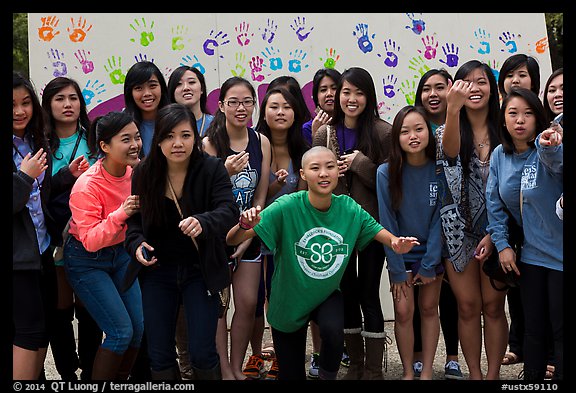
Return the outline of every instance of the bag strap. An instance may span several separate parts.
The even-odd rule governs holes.
[[[183,214],[179,204],[173,187],[169,179],[170,178],[167,178],[168,184],[175,204],[181,218],[184,219]],[[197,250],[199,250],[199,247],[195,238],[193,237],[191,237],[192,240]]]

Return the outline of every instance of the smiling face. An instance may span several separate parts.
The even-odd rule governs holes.
[[[436,124],[441,124],[445,121],[447,106],[447,94],[449,90],[446,79],[441,74],[436,74],[427,79],[423,86],[421,95],[422,105],[430,116],[430,117],[434,119]],[[436,121],[437,118],[441,121]]]
[[[21,137],[24,135],[26,127],[32,118],[33,114],[33,103],[29,91],[25,87],[21,86],[13,89],[13,134],[17,135]]]
[[[469,109],[481,109],[488,106],[490,98],[490,84],[486,74],[482,68],[476,68],[467,75],[463,80],[467,82],[472,82],[472,88],[464,105]]]
[[[197,76],[193,71],[187,70],[183,74],[174,91],[174,98],[176,102],[187,106],[192,109],[195,105],[199,105],[200,100],[202,93],[202,86]]]
[[[241,128],[246,127],[249,121],[251,120],[254,109],[254,98],[249,88],[243,84],[237,84],[229,88],[223,101],[219,101],[219,110],[225,114],[226,120],[226,127],[230,126],[234,128]],[[250,100],[253,104],[248,106],[241,104],[235,107],[229,103],[249,102]]]
[[[545,98],[548,102],[549,106],[553,113],[557,115],[563,112],[563,74],[560,74],[554,78],[549,85],[548,90]]]
[[[160,84],[156,75],[152,75],[149,80],[142,84],[134,86],[132,90],[132,96],[137,106],[142,112],[142,117],[147,120],[154,118],[160,103],[162,92]]]
[[[139,161],[138,157],[142,146],[142,142],[140,137],[140,133],[135,123],[131,122],[124,127],[115,135],[110,140],[110,144],[103,141],[100,142],[100,146],[106,155],[106,159],[110,165],[113,165],[118,168],[136,165]]]
[[[315,146],[307,151],[302,158],[302,168],[300,172],[302,179],[306,181],[308,185],[308,189],[311,193],[325,196],[332,193],[338,183],[338,170],[337,159],[334,153],[325,147],[321,146]]]
[[[399,137],[400,148],[408,154],[419,155],[425,155],[425,149],[429,142],[429,131],[425,119],[419,113],[411,112],[405,116],[400,132]]]
[[[339,98],[341,107],[346,119],[351,123],[355,123],[356,119],[360,116],[366,107],[367,99],[364,92],[346,80],[343,83]]]

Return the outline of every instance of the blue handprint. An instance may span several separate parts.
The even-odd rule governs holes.
[[[414,33],[420,35],[425,29],[425,22],[421,19],[414,19],[414,13],[406,13],[406,14],[409,18],[411,20],[412,24],[406,26],[407,29],[411,29]]]
[[[515,39],[515,34],[513,33],[507,32],[503,32],[501,36],[499,38],[501,42],[503,42],[506,47],[508,47],[507,51],[510,53],[514,53],[518,51],[517,45]],[[501,49],[502,53],[506,51],[506,49]]]
[[[490,33],[488,33],[484,30],[480,28],[478,30],[474,32],[474,35],[479,41],[480,46],[477,51],[480,54],[489,54],[491,50],[489,41],[488,40],[490,37]],[[470,48],[474,49],[474,45],[470,45]]]
[[[276,49],[273,47],[268,47],[264,49],[266,52],[262,51],[261,53],[269,62],[269,68],[273,71],[275,71],[283,68],[283,64],[282,60],[279,56],[280,51]]]
[[[290,52],[290,56],[294,58],[288,62],[288,68],[290,72],[299,73],[302,69],[302,63],[308,54],[303,51],[304,50],[298,49],[293,52]],[[305,65],[304,68],[308,68],[308,65]]]
[[[355,26],[356,31],[352,33],[354,36],[359,35],[358,40],[358,45],[360,49],[363,53],[371,52],[373,49],[373,45],[368,36],[368,24],[360,23]],[[376,34],[372,34],[371,38],[374,39],[375,35]]]
[[[182,66],[187,65],[196,68],[203,74],[205,74],[205,68],[200,62],[197,56],[195,55],[194,54],[193,58],[189,55],[182,57],[182,61],[184,61],[179,64]]]
[[[97,78],[91,85],[91,80],[88,80],[82,92],[86,105],[88,106],[91,104],[94,97],[103,93],[106,92],[104,82],[98,85],[99,81]],[[102,99],[97,99],[96,103],[102,102]]]

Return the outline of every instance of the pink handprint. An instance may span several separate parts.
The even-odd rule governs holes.
[[[57,35],[61,32],[54,30],[58,26],[59,20],[56,16],[50,16],[46,17],[41,17],[42,25],[38,30],[38,35],[41,41],[49,42]]]
[[[71,19],[72,28],[66,28],[69,33],[69,37],[70,41],[75,42],[81,42],[85,39],[87,32],[91,30],[92,26],[91,24],[86,28],[87,21],[81,17],[79,17],[76,27],[74,27],[74,18]]]
[[[435,41],[435,40],[434,36],[431,36],[427,35],[424,39],[424,36],[421,40],[425,47],[424,56],[426,59],[430,60],[436,58],[437,48],[439,44],[439,43]],[[422,53],[422,50],[418,50],[419,53]]]
[[[247,46],[250,42],[249,34],[251,36],[255,35],[252,33],[250,34],[248,30],[249,30],[250,26],[249,24],[245,22],[241,22],[240,26],[235,27],[236,32],[240,33],[237,36],[237,41],[240,46]]]
[[[252,57],[252,59],[249,63],[250,69],[251,67],[251,72],[252,80],[255,81],[260,82],[265,79],[265,76],[261,74],[263,67],[264,60],[258,56],[254,57]]]
[[[92,61],[87,59],[87,54],[90,55],[90,51],[86,52],[85,50],[79,50],[73,54],[75,55],[75,56],[82,66],[82,71],[86,74],[90,73],[95,70],[94,69],[94,65]]]

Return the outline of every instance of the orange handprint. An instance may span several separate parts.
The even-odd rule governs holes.
[[[69,37],[70,41],[75,42],[80,42],[84,41],[87,32],[92,28],[92,24],[86,28],[87,21],[81,17],[79,17],[76,27],[74,27],[74,18],[71,19],[72,28],[66,28],[69,33]]]
[[[55,16],[50,16],[46,17],[41,17],[42,25],[38,30],[38,35],[41,40],[47,42],[51,41],[56,35],[60,34],[60,32],[55,30],[60,20]]]

